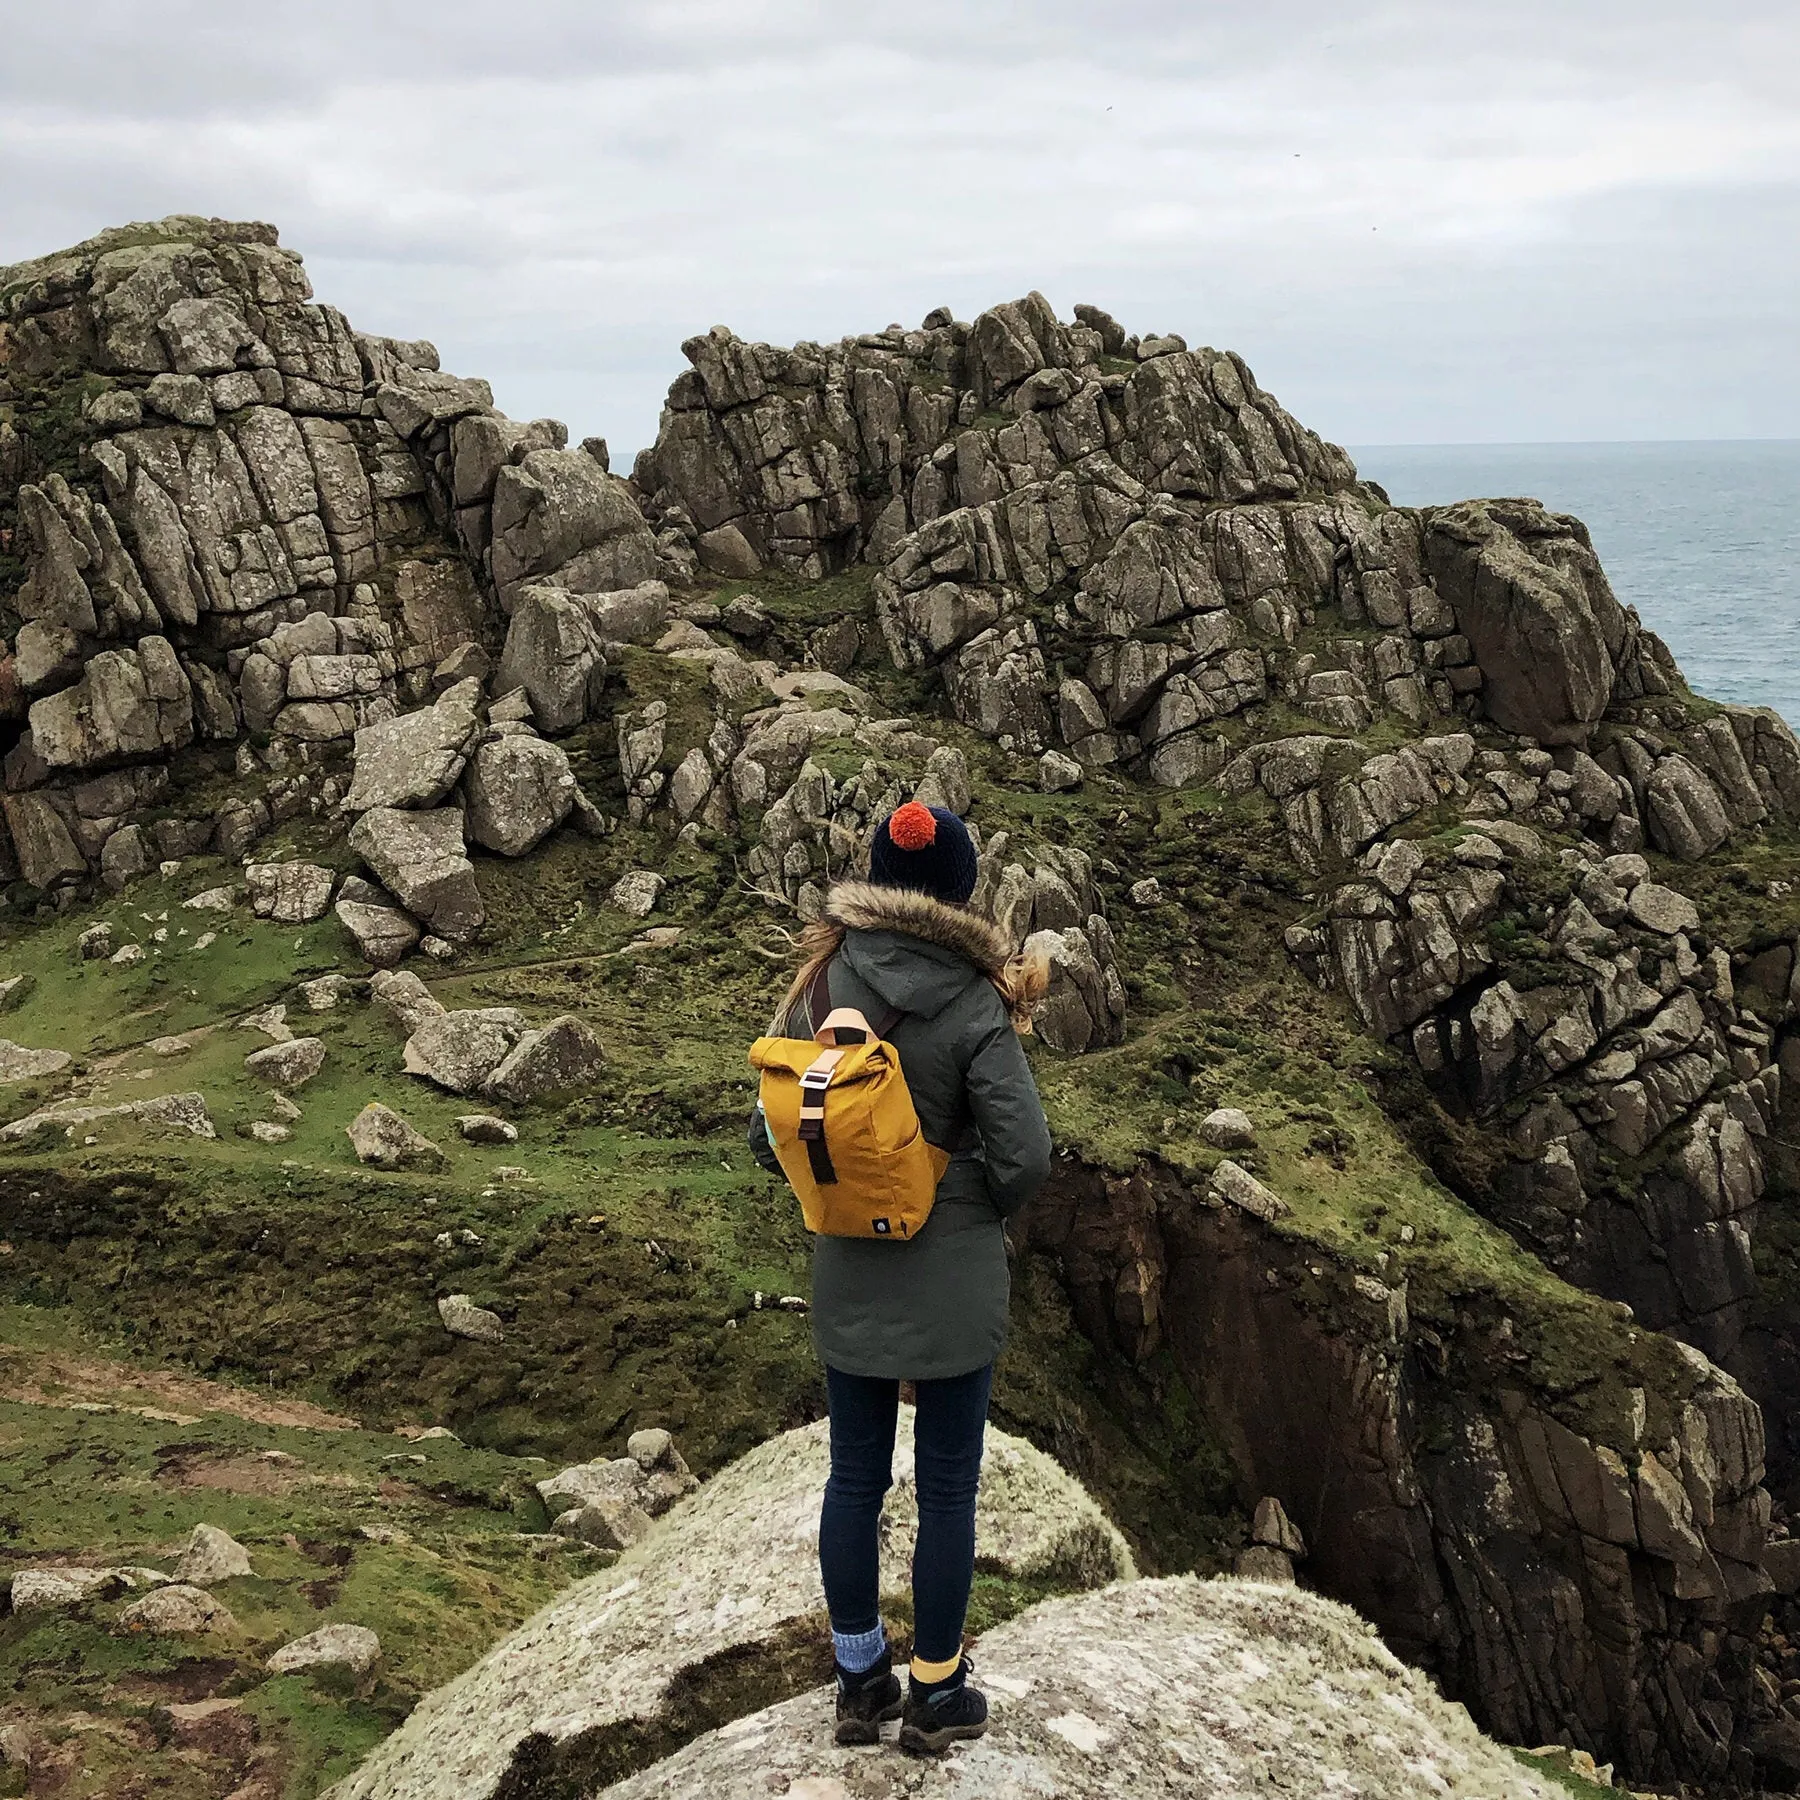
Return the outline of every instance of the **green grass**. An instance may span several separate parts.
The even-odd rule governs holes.
[[[308,1800],[354,1770],[370,1751],[400,1723],[390,1712],[359,1697],[334,1695],[325,1683],[303,1675],[270,1678],[245,1696],[246,1709],[258,1720],[262,1735],[280,1743],[284,1752],[282,1800]]]
[[[457,1531],[546,1530],[544,1511],[527,1483],[543,1466],[441,1438],[405,1442],[386,1432],[264,1426],[223,1412],[150,1419],[122,1406],[95,1412],[0,1400],[0,1431],[9,1450],[0,1482],[6,1513],[5,1543],[9,1556],[66,1557],[100,1546],[119,1556],[155,1554],[151,1547],[184,1538],[197,1522],[217,1523],[242,1538],[278,1538],[283,1531],[314,1533],[391,1519],[438,1524],[446,1506],[457,1512]],[[382,1492],[399,1484],[408,1490],[392,1505]],[[216,1464],[227,1469],[215,1487],[204,1472]],[[277,1547],[269,1555],[281,1567],[289,1555]]]
[[[1620,1790],[1615,1787],[1604,1787],[1578,1774],[1565,1763],[1554,1759],[1541,1758],[1526,1750],[1514,1749],[1513,1754],[1520,1764],[1540,1777],[1573,1794],[1590,1800],[1595,1796],[1617,1795]]]
[[[69,1140],[0,1153],[0,1185],[19,1200],[3,1279],[16,1293],[61,1302],[201,1367],[267,1374],[385,1417],[420,1412],[480,1428],[495,1444],[591,1443],[634,1422],[679,1426],[703,1464],[734,1454],[817,1406],[804,1321],[752,1310],[754,1292],[805,1291],[805,1244],[791,1200],[754,1168],[739,1136],[752,1099],[745,1024],[766,1008],[775,972],[754,950],[768,929],[760,911],[709,858],[660,860],[674,877],[664,917],[683,922],[694,940],[642,958],[612,955],[641,928],[602,905],[615,874],[650,850],[621,836],[596,846],[571,836],[528,866],[483,862],[483,880],[506,943],[482,947],[432,981],[446,1005],[519,1004],[534,1018],[577,1010],[599,1025],[616,1073],[577,1106],[517,1111],[521,1142],[498,1149],[466,1145],[453,1120],[483,1103],[445,1093],[400,1071],[401,1033],[359,1001],[319,1016],[294,1005],[289,1023],[327,1044],[324,1071],[295,1096],[303,1112],[288,1143],[264,1146],[236,1133],[271,1109],[242,1062],[264,1039],[224,1024],[181,1057],[154,1056],[146,1040],[259,1007],[324,969],[354,967],[335,921],[299,929],[250,920],[240,908],[209,952],[166,946],[159,962],[130,971],[76,960],[72,946],[87,915],[13,937],[0,967],[34,973],[34,993],[0,1028],[22,1043],[62,1046],[81,1059],[69,1076],[5,1094],[11,1117],[82,1086],[96,1103],[197,1087],[207,1094],[220,1139],[149,1139],[135,1122],[104,1122]],[[428,1174],[376,1174],[355,1162],[344,1128],[369,1099],[382,1099],[443,1147],[446,1165]],[[496,1356],[443,1337],[434,1297],[467,1290],[518,1322],[518,1348]],[[150,882],[104,908],[121,936],[147,912],[213,922],[167,904],[214,878],[198,868],[169,889]],[[87,1196],[72,1237],[39,1236],[75,1191]],[[524,1180],[496,1180],[499,1165],[526,1169]]]
[[[866,564],[861,564],[816,582],[778,572],[767,573],[752,581],[734,580],[720,583],[709,596],[723,606],[740,593],[755,599],[770,615],[781,632],[810,630],[848,616],[873,622],[873,591],[877,570]]]
[[[41,1733],[72,1711],[132,1735],[156,1702],[215,1692],[242,1696],[279,1763],[287,1793],[309,1796],[348,1768],[426,1692],[460,1670],[572,1580],[603,1565],[603,1558],[574,1544],[547,1549],[529,1537],[548,1523],[530,1482],[550,1472],[545,1464],[457,1443],[355,1429],[305,1429],[255,1423],[224,1409],[260,1397],[217,1394],[217,1409],[146,1418],[126,1394],[119,1403],[0,1400],[0,1579],[25,1565],[66,1560],[169,1568],[195,1523],[225,1527],[250,1551],[253,1574],[212,1584],[235,1625],[194,1639],[119,1633],[117,1618],[129,1598],[0,1618],[0,1692],[12,1697],[11,1716]],[[281,1643],[337,1620],[375,1628],[384,1652],[377,1676],[361,1692],[329,1675],[269,1679],[263,1662]],[[14,1305],[0,1311],[0,1377],[17,1378],[21,1351],[39,1371],[73,1365],[91,1373],[104,1347],[61,1314]],[[194,1779],[180,1758],[137,1741],[134,1770],[166,1780]],[[103,1758],[91,1792],[113,1792],[114,1772]],[[122,1380],[136,1373],[115,1357]]]

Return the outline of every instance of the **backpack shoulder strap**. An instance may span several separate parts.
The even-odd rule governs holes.
[[[829,976],[830,964],[829,960],[822,963],[809,983],[805,992],[806,1012],[806,1035],[810,1036],[817,1031],[832,1010]]]
[[[830,961],[820,966],[806,989],[806,1000],[808,1036],[820,1029],[833,1010],[830,988]],[[897,1023],[907,1015],[904,1008],[893,1007],[872,1021],[870,1027],[876,1039],[887,1040]]]
[[[892,1031],[901,1019],[908,1016],[904,1008],[893,1007],[872,1022],[871,1028],[876,1038],[882,1040],[890,1040]]]

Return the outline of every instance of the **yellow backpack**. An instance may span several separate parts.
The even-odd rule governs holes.
[[[885,1039],[904,1012],[896,1008],[873,1025],[855,1008],[830,1009],[828,971],[822,968],[808,989],[809,1017],[825,1016],[812,1039],[763,1036],[750,1048],[749,1061],[760,1073],[760,1100],[772,1147],[801,1204],[806,1228],[820,1235],[905,1240],[916,1236],[928,1217],[951,1154],[926,1142],[895,1048]]]

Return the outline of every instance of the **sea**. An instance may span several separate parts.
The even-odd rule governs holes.
[[[1472,497],[1529,496],[1586,522],[1614,590],[1668,643],[1693,690],[1716,700],[1771,707],[1800,730],[1800,440],[1370,446],[1350,450],[1361,475],[1380,484],[1397,505],[1441,504]]]

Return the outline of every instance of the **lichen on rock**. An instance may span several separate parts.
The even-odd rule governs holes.
[[[831,1742],[832,1690],[819,1690],[731,1722],[664,1761],[605,1790],[614,1800],[719,1800],[757,1790],[888,1800],[929,1793],[979,1793],[986,1800],[1032,1800],[1047,1794],[1082,1800],[1142,1792],[1233,1800],[1283,1790],[1298,1793],[1364,1792],[1402,1800],[1450,1794],[1493,1800],[1553,1800],[1565,1790],[1480,1734],[1467,1713],[1394,1658],[1349,1610],[1291,1587],[1179,1578],[1118,1584],[1098,1593],[1046,1602],[983,1637],[980,1666],[994,1721],[985,1738],[958,1748],[945,1765],[834,1747]]]
[[[450,1686],[427,1698],[363,1766],[332,1790],[333,1800],[443,1800],[505,1792],[509,1770],[553,1762],[574,1779],[629,1755],[634,1742],[656,1726],[675,1689],[702,1681],[711,1662],[779,1641],[801,1628],[818,1637],[817,1512],[829,1457],[822,1423],[786,1433],[757,1448],[707,1483],[609,1571],[573,1588]],[[999,1431],[989,1432],[977,1521],[981,1564],[1018,1581],[1070,1588],[1093,1587],[1134,1573],[1130,1552],[1094,1502],[1040,1451]],[[906,1413],[883,1528],[883,1590],[902,1591],[916,1523],[910,1465],[910,1413]]]

